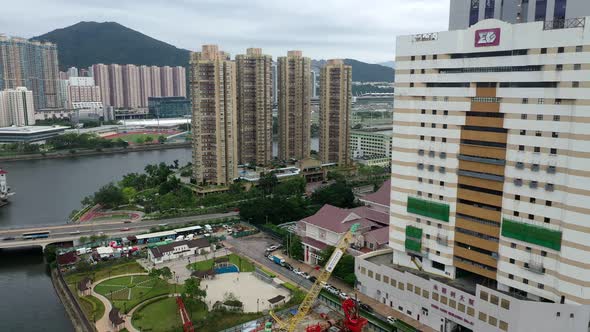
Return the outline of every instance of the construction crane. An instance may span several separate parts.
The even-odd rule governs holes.
[[[360,224],[353,224],[350,229],[342,237],[337,244],[333,253],[325,265],[321,270],[319,275],[307,294],[303,301],[300,305],[296,314],[288,320],[284,321],[273,312],[270,313],[273,318],[276,322],[280,331],[294,332],[297,327],[300,323],[308,314],[324,286],[329,279],[334,269],[354,239],[354,234],[357,230]]]

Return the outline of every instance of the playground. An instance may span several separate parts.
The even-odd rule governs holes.
[[[110,140],[121,139],[130,143],[128,144],[144,144],[148,143],[155,144],[159,143],[157,139],[161,136],[167,137],[173,135],[180,133],[178,130],[168,129],[163,130],[153,130],[135,131],[123,132],[103,137]]]
[[[223,302],[225,297],[230,293],[243,303],[243,312],[256,312],[271,309],[269,299],[279,296],[284,296],[285,303],[289,300],[290,292],[286,289],[266,282],[256,277],[253,272],[242,272],[240,273],[229,273],[217,274],[213,279],[206,279],[201,281],[201,288],[206,289],[207,295],[206,300],[210,309],[217,301]]]
[[[174,286],[163,280],[145,275],[134,275],[132,276],[125,276],[116,278],[108,279],[96,285],[94,289],[96,293],[100,294],[111,301],[116,308],[123,309],[130,309],[144,300],[157,296],[174,292]],[[181,286],[178,286],[178,292]]]

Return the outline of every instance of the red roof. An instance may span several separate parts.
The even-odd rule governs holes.
[[[359,200],[384,206],[389,207],[390,203],[391,185],[391,179],[388,179],[376,192],[366,195]]]
[[[8,172],[2,169],[0,169],[0,175],[5,174],[9,173]]]
[[[338,233],[345,233],[354,223],[359,223],[361,229],[369,227],[376,226],[369,218],[365,218],[364,215],[367,214],[366,207],[353,209],[343,209],[327,204],[326,204],[315,214],[301,220],[301,221]]]
[[[72,251],[58,256],[57,259],[57,263],[60,265],[68,265],[76,263],[77,259],[77,256],[75,251]]]
[[[308,237],[305,237],[301,240],[303,244],[306,244],[313,247],[318,249],[321,250],[325,249],[328,245],[324,243]]]
[[[387,244],[389,241],[389,227],[384,227],[382,228],[376,229],[368,232],[364,234],[365,238],[369,240],[374,241],[379,245]]]
[[[374,210],[367,206],[363,206],[355,208],[354,208],[350,210],[359,215],[374,222],[385,225],[389,225],[389,215],[385,213],[375,210]]]

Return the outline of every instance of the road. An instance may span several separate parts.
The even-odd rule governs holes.
[[[4,240],[0,241],[0,248],[32,246],[38,245],[43,246],[49,243],[74,240],[82,236],[98,235],[98,233],[103,233],[110,236],[133,235],[141,234],[158,225],[182,225],[191,222],[195,222],[216,219],[221,219],[238,215],[238,212],[223,213],[155,220],[148,220],[129,223],[125,223],[121,221],[111,222],[94,222],[45,227],[22,229],[0,230],[0,238],[13,237],[16,239],[11,241]],[[50,238],[33,240],[22,240],[22,234],[37,231],[51,231]],[[124,231],[125,228],[129,228],[129,231]]]

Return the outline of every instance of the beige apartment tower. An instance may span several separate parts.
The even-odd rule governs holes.
[[[237,139],[238,133],[236,103],[236,72],[235,63],[229,60],[229,54],[219,50],[217,45],[203,45],[201,52],[192,52],[190,60],[190,84],[193,113],[192,119],[193,135],[193,176],[198,184],[206,184],[225,185],[230,184],[237,175]]]
[[[236,56],[237,74],[237,117],[239,125],[238,146],[238,159],[240,164],[265,165],[272,159],[272,87],[271,74],[272,56],[262,54],[261,48],[248,48],[246,54]]]
[[[320,126],[319,155],[323,163],[336,163],[339,165],[346,165],[350,164],[350,155],[348,139],[350,133],[349,116],[351,109],[352,96],[351,92],[352,86],[352,66],[344,64],[343,60],[339,59],[328,60],[326,65],[321,69],[320,76],[320,117],[319,122]]]
[[[311,81],[311,60],[307,57],[303,57],[301,51],[289,51],[287,57],[278,57],[278,88],[279,92],[278,105],[279,137],[279,158],[283,160],[294,159],[303,159],[310,156],[310,145]]]

